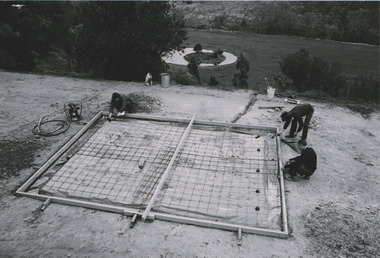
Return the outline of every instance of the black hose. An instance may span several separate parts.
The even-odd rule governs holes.
[[[39,122],[33,129],[33,134],[44,136],[55,136],[65,132],[69,129],[70,125],[66,120],[61,120],[57,119],[53,120],[42,121],[45,116],[41,118]],[[52,122],[60,122],[63,124],[50,132],[45,132],[40,129],[41,125],[49,123],[51,123]]]

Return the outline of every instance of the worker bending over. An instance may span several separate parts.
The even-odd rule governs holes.
[[[302,134],[301,140],[298,143],[305,146],[307,145],[306,138],[307,140],[308,130],[309,124],[314,112],[314,108],[309,104],[300,104],[295,107],[288,112],[286,112],[286,111],[281,114],[281,118],[284,123],[285,121],[284,127],[283,127],[285,131],[291,122],[290,134],[285,137],[289,138],[291,138],[295,136],[296,131],[299,132],[303,129]],[[306,116],[305,121],[303,121],[303,116]],[[298,130],[297,128],[298,125]]]

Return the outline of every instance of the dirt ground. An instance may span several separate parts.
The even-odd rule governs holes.
[[[168,88],[162,88],[158,83],[149,88],[137,82],[98,81],[42,75],[13,73],[0,71],[0,218],[0,257],[213,257],[379,257],[380,247],[379,201],[380,197],[379,167],[380,119],[379,110],[371,110],[364,107],[301,99],[301,101],[311,103],[315,108],[308,139],[318,154],[318,169],[309,180],[289,181],[285,182],[289,226],[291,234],[287,240],[244,233],[241,247],[237,243],[237,233],[233,232],[161,221],[145,222],[138,221],[134,228],[129,227],[131,219],[116,214],[75,207],[52,204],[44,211],[40,211],[41,201],[15,196],[15,191],[52,155],[99,111],[107,110],[112,92],[133,93],[141,106],[138,112],[170,117],[189,118],[196,112],[199,120],[228,122],[235,121],[240,124],[282,126],[279,118],[281,111],[258,108],[264,106],[284,106],[284,110],[289,110],[294,106],[284,102],[283,98],[268,99],[266,95],[254,95],[252,91],[243,90],[231,91],[220,91],[197,87],[172,85]],[[83,105],[82,121],[70,123],[70,127],[64,134],[48,137],[33,135],[32,130],[42,116],[52,119],[65,119],[63,107],[66,101],[80,101]],[[283,162],[298,154],[282,142],[281,147]],[[245,112],[249,102],[255,103]],[[252,97],[258,98],[251,102]]]

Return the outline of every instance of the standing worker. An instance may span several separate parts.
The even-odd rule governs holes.
[[[297,143],[300,145],[306,146],[307,144],[306,140],[307,138],[309,124],[314,112],[314,108],[309,104],[300,104],[295,107],[288,112],[286,112],[286,111],[281,114],[281,118],[283,122],[285,122],[284,126],[284,130],[289,126],[290,122],[292,122],[289,135],[285,136],[288,138],[291,138],[295,136],[295,133],[298,125],[298,128],[297,133],[303,130],[301,140]],[[303,121],[303,117],[306,116],[305,121],[304,123]]]

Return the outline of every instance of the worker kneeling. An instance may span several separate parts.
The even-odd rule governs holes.
[[[110,120],[111,116],[115,116],[120,117],[118,116],[123,116],[127,113],[133,113],[133,102],[131,98],[123,94],[120,94],[116,92],[112,95],[108,120]]]
[[[285,174],[285,179],[293,181],[294,180],[295,180],[297,175],[301,176],[305,179],[309,179],[310,177],[315,171],[317,167],[317,156],[313,148],[311,147],[307,147],[302,151],[301,155],[293,158],[288,161],[284,166],[283,170]]]

